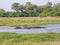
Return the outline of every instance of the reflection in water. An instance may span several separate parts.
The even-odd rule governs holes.
[[[16,27],[3,26],[0,26],[0,32],[10,32],[23,33],[37,33],[50,32],[56,32],[60,33],[60,24],[51,24],[47,25],[41,26],[46,28],[38,28],[26,29],[15,29]]]

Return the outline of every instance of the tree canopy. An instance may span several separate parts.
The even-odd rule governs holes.
[[[5,9],[0,9],[0,17],[35,17],[40,16],[40,17],[53,16],[60,16],[60,3],[54,4],[53,6],[52,2],[48,2],[44,5],[40,5],[42,6],[39,5],[38,7],[38,5],[30,3],[32,2],[27,2],[25,3],[27,4],[23,5],[17,2],[15,2],[14,4],[13,2],[11,9],[15,11],[11,12],[3,10]]]

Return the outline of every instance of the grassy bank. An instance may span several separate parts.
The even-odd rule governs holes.
[[[10,17],[12,18],[8,17],[3,17],[5,18],[1,17],[0,18],[0,26],[30,26],[34,25],[35,26],[40,25],[49,24],[60,23],[60,17]]]
[[[0,45],[60,45],[60,33],[53,33],[51,32],[47,33],[35,34],[22,34],[10,33],[4,32],[0,32]]]

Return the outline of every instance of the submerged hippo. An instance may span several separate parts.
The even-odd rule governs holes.
[[[15,27],[15,29],[23,29],[20,27]]]
[[[27,27],[15,27],[15,29],[35,29],[44,28],[46,27],[36,27],[38,26],[34,27],[30,26],[31,27],[25,26]]]

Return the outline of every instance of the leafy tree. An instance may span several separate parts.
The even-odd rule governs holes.
[[[21,12],[25,12],[25,6],[24,5],[20,5],[19,8],[19,9]]]
[[[60,3],[58,3],[53,6],[53,11],[55,11],[54,15],[56,16],[60,16]]]
[[[54,5],[53,8],[55,11],[60,11],[60,4],[58,3]]]
[[[47,4],[45,4],[49,7],[52,7],[52,2],[47,2]]]
[[[31,12],[32,12],[31,8],[32,4],[29,2],[27,2],[25,6],[26,8],[26,13],[30,15],[28,16],[31,16]]]
[[[4,9],[0,9],[0,17],[5,17],[6,15],[6,13]]]
[[[19,12],[19,8],[20,4],[16,2],[17,3],[13,3],[12,5],[12,9],[17,12]]]
[[[60,3],[59,3],[52,5],[52,2],[47,2],[45,5],[39,6],[35,4],[33,4],[30,2],[26,2],[26,4],[24,5],[20,5],[20,3],[16,2],[12,4],[12,8],[14,11],[15,12],[11,12],[7,11],[7,13],[4,9],[0,9],[0,17],[31,17],[29,16],[34,17],[40,16],[41,17],[54,16],[60,16]]]
[[[37,5],[33,4],[32,4],[29,2],[27,2],[25,6],[26,10],[26,13],[30,15],[28,16],[35,16],[35,15],[37,11]]]

